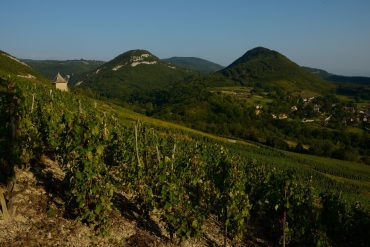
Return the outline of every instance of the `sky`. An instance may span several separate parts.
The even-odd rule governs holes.
[[[370,76],[370,0],[154,0],[12,0],[0,0],[0,49],[20,58],[43,59],[83,59],[109,60],[126,51],[133,49],[146,49],[161,58],[176,56],[187,56],[200,57],[226,66],[249,50],[257,46],[263,46],[280,52],[300,65],[320,68],[336,74]]]

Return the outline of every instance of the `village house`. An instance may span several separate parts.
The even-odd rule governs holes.
[[[303,118],[302,122],[305,123],[314,122],[315,120],[313,119],[309,119]]]
[[[68,91],[68,81],[59,74],[61,73],[58,73],[54,79],[51,83],[52,83],[53,87],[62,91]]]
[[[315,104],[313,108],[314,111],[316,112],[320,112],[320,105],[316,104]]]
[[[259,105],[256,105],[255,109],[255,113],[257,116],[261,114],[262,114],[263,110],[262,111],[263,107]]]
[[[344,107],[344,109],[346,112],[355,113],[356,111],[354,107]]]
[[[278,119],[283,120],[283,119],[287,119],[288,117],[286,113],[281,113],[278,115]]]

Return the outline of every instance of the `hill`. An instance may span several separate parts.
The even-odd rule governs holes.
[[[348,83],[360,85],[370,85],[370,77],[356,76],[346,76],[333,74],[321,69],[307,67],[303,67],[303,68],[312,73],[317,75],[321,78],[332,82],[341,83]]]
[[[246,52],[243,56],[239,58],[227,67],[219,72],[223,75],[236,81],[243,85],[253,84],[258,83],[276,85],[286,91],[301,93],[310,92],[316,94],[326,93],[333,89],[333,85],[331,83],[327,82],[307,71],[281,54],[276,51],[261,47],[258,47]]]
[[[32,80],[37,80],[46,82],[46,79],[41,75],[35,71],[28,65],[15,57],[5,52],[0,50],[0,74],[7,75],[13,75],[20,78],[24,78]]]
[[[42,60],[22,59],[22,61],[27,64],[31,67],[36,71],[40,73],[49,79],[53,79],[58,72],[64,75],[68,75],[72,78],[75,76],[95,69],[104,63],[103,61],[91,60],[86,60],[82,59],[78,60],[62,60],[64,61],[56,60]]]
[[[211,73],[215,72],[224,68],[224,67],[220,65],[204,59],[195,57],[170,57],[172,58],[163,59],[161,60],[184,68],[185,68],[204,73]]]
[[[120,55],[108,62],[100,66],[94,71],[85,74],[77,79],[73,82],[77,88],[86,89],[99,95],[108,98],[117,100],[122,102],[138,94],[144,90],[151,90],[158,89],[181,80],[196,73],[162,61],[157,57],[145,50],[131,50]]]

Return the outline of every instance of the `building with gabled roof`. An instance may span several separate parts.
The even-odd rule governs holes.
[[[68,82],[59,72],[55,77],[53,81],[51,82],[53,86],[57,89],[61,90],[62,91],[68,91]]]

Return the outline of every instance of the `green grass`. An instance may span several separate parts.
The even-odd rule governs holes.
[[[347,127],[345,130],[346,132],[356,134],[361,134],[359,135],[366,133],[364,129],[353,127]]]
[[[273,102],[273,99],[269,98],[265,95],[252,93],[253,87],[231,86],[233,87],[218,87],[210,88],[209,90],[214,93],[220,93],[237,98],[243,100],[250,106],[260,105],[265,106],[268,104]]]
[[[163,128],[171,130],[175,132],[181,131],[185,134],[195,135],[208,138],[211,140],[219,141],[223,143],[237,143],[242,145],[253,146],[257,146],[252,142],[232,139],[218,136],[213,134],[207,133],[193,129],[177,124],[146,116],[132,111],[126,108],[110,103],[102,101],[96,101],[100,106],[100,108],[106,112],[110,112],[116,115],[123,125],[132,125],[138,121],[157,127]]]

